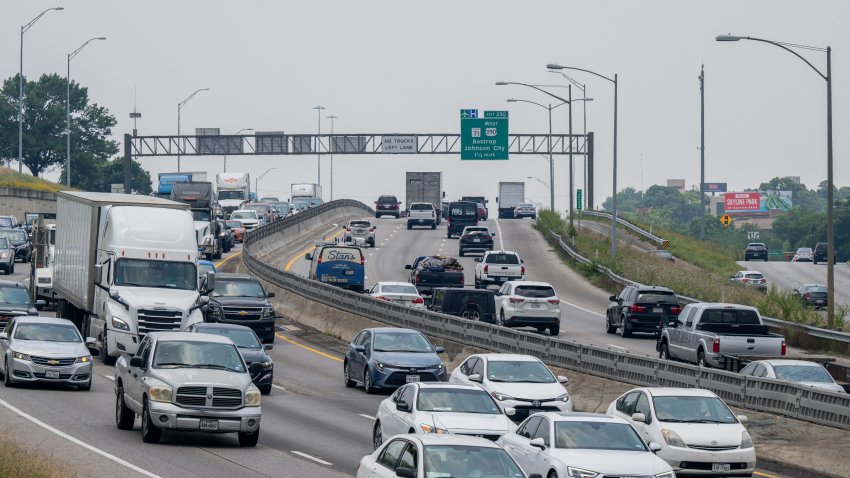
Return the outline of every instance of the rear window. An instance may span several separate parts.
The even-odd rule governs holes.
[[[478,213],[477,206],[473,204],[455,204],[450,206],[450,216],[471,217],[477,217]]]
[[[352,227],[370,227],[371,225],[369,221],[351,221],[349,225]]]
[[[520,260],[518,256],[514,254],[500,253],[494,254],[489,254],[486,259],[485,263],[492,264],[520,264]]]
[[[707,309],[703,311],[700,323],[705,324],[733,324],[760,325],[758,314],[754,311],[745,309]]]
[[[651,291],[653,292],[639,292],[636,302],[641,303],[666,304],[677,305],[678,303],[677,296],[671,292]]]
[[[394,204],[398,202],[395,196],[380,196],[378,200],[379,203],[389,203]]]
[[[411,205],[411,210],[432,210],[433,206],[429,203],[415,203]]]
[[[522,297],[535,298],[544,298],[557,296],[553,288],[549,286],[537,286],[525,285],[523,286],[518,286],[515,291],[515,294]]]
[[[815,293],[827,293],[828,291],[827,287],[823,286],[811,286],[813,287],[809,287],[805,288],[804,292]]]
[[[759,273],[760,274],[746,274],[745,277],[751,279],[761,279],[764,277],[763,275]]]

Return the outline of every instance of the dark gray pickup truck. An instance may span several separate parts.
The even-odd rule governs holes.
[[[456,258],[447,256],[420,256],[411,264],[405,265],[405,269],[410,270],[409,282],[413,284],[421,294],[430,295],[435,288],[448,287],[464,287],[464,275],[463,266],[458,262]]]

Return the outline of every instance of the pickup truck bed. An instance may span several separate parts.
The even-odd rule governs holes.
[[[422,295],[430,295],[435,288],[446,287],[464,287],[464,274],[462,266],[454,260],[458,267],[450,266],[430,265],[426,267],[423,261],[431,259],[433,263],[440,262],[435,258],[431,258],[422,256],[416,259],[412,265],[408,265],[404,268],[411,270],[409,278],[409,282],[413,284]],[[451,258],[442,258],[443,261],[447,260],[451,262]]]

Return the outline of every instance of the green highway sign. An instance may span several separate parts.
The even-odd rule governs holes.
[[[508,160],[508,144],[509,140],[508,129],[508,111],[484,111],[484,118],[477,118],[477,110],[461,110],[461,160]],[[469,113],[474,111],[474,117]]]
[[[583,210],[582,209],[582,190],[577,188],[576,193],[576,209],[579,211]]]

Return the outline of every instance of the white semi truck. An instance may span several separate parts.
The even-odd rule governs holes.
[[[250,200],[250,177],[248,173],[221,173],[216,175],[216,185],[218,202],[223,212],[225,218],[229,218],[230,214],[234,211],[240,208],[243,203]]]
[[[190,324],[203,321],[198,286],[197,247],[193,219],[187,204],[149,196],[105,193],[75,192],[57,192],[57,228],[60,233],[56,237],[53,286],[57,295],[57,316],[72,320],[85,336],[95,338],[100,357],[109,365],[122,353],[135,354],[142,339],[148,332],[185,329]]]

